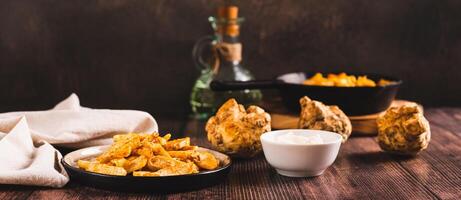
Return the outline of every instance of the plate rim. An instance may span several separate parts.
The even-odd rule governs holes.
[[[66,168],[67,168],[71,169],[80,173],[83,173],[95,176],[98,176],[106,178],[130,179],[168,179],[182,177],[191,177],[204,175],[213,174],[219,172],[228,168],[232,165],[233,162],[230,156],[226,154],[210,149],[202,147],[199,147],[199,148],[218,153],[224,155],[230,161],[225,165],[223,165],[223,166],[213,170],[209,170],[197,173],[191,174],[178,175],[162,176],[136,176],[130,175],[122,176],[110,175],[92,172],[87,171],[71,165],[71,164],[67,163],[65,158],[70,154],[74,152],[84,150],[84,149],[99,148],[110,146],[111,145],[99,145],[95,146],[87,147],[75,150],[68,153],[61,158],[61,164]]]

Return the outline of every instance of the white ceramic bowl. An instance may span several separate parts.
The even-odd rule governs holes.
[[[278,130],[265,133],[260,137],[265,157],[269,164],[274,167],[279,174],[292,177],[308,177],[321,175],[336,159],[341,143],[341,136],[336,133],[325,131],[301,129],[288,129],[286,130]],[[289,144],[276,141],[276,137],[290,132],[298,136],[317,134],[323,140],[323,144]]]

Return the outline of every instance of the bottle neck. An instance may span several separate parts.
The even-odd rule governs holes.
[[[232,44],[236,43],[240,43],[240,39],[238,35],[234,36],[228,36],[230,35],[216,33],[217,39],[218,37],[217,41],[219,42]]]
[[[215,38],[216,36],[215,44],[216,56],[218,61],[219,62],[215,63],[228,69],[230,65],[233,68],[239,68],[242,57],[242,45],[239,38],[240,32],[240,25],[244,18],[238,18],[235,8],[232,8],[223,10],[220,15],[219,13],[217,18],[213,17],[210,17],[209,20],[212,24],[213,28],[215,31]]]
[[[217,41],[215,45],[220,62],[223,64],[230,65],[228,64],[237,65],[241,62],[242,58],[241,56],[242,54],[242,45],[240,42],[239,36],[238,35],[234,36],[228,36],[230,35],[216,33]]]

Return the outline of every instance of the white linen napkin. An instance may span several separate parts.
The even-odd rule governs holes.
[[[33,142],[27,122],[24,117],[5,119],[2,120],[0,147],[0,184],[12,184],[33,185],[42,186],[61,187],[65,185],[69,179],[66,172],[60,163],[62,156],[53,146],[46,142]],[[10,121],[10,125],[7,125],[6,121]],[[4,131],[9,133],[5,134]]]
[[[66,99],[58,104],[52,110],[40,111],[15,112],[0,114],[0,130],[2,125],[2,119],[7,118],[25,116],[31,131],[34,141],[38,141],[43,140],[53,145],[72,148],[80,148],[98,145],[110,144],[112,136],[116,134],[131,132],[151,132],[158,131],[158,126],[155,120],[150,114],[140,111],[126,110],[93,109],[81,107],[77,95],[73,94]]]
[[[77,95],[73,94],[50,110],[40,111],[18,112],[4,113],[0,115],[0,184],[11,184],[34,185],[57,187],[63,187],[68,181],[68,176],[60,163],[62,155],[49,144],[72,148],[79,148],[97,145],[110,144],[112,136],[116,134],[131,132],[147,133],[158,131],[158,126],[155,120],[150,114],[140,111],[126,110],[93,109],[81,107]]]

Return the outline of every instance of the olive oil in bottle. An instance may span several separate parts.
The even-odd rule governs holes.
[[[240,103],[246,105],[259,103],[262,98],[261,90],[222,91],[218,92],[210,90],[210,84],[212,80],[229,81],[248,81],[254,79],[250,71],[242,65],[242,44],[239,39],[240,33],[240,26],[244,19],[238,16],[238,7],[232,6],[226,7],[219,7],[217,17],[210,17],[209,20],[215,32],[215,35],[203,38],[197,42],[194,48],[193,54],[196,64],[201,70],[201,74],[194,84],[191,95],[191,105],[194,115],[198,118],[206,118],[213,114],[220,105],[230,98],[234,98]],[[207,48],[211,54],[206,62],[202,55]]]

